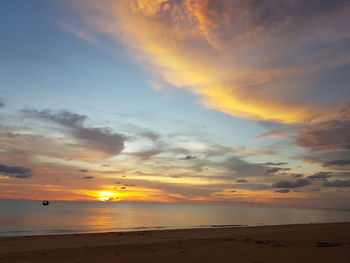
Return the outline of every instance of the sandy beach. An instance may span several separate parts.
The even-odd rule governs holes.
[[[242,227],[211,228],[195,229],[143,231],[89,234],[75,234],[40,236],[0,237],[0,263],[16,262],[20,263],[29,262],[153,262],[236,262],[244,263],[293,262],[306,262],[327,262],[346,263],[350,262],[350,223],[331,223],[327,224],[315,224],[272,226]]]

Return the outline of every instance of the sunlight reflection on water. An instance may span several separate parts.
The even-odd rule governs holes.
[[[40,201],[6,200],[0,200],[1,211],[0,216],[0,235],[6,236],[13,235],[35,235],[40,234],[112,231],[143,229],[172,228],[180,228],[219,225],[244,225],[275,224],[285,224],[350,221],[350,211],[326,210],[279,208],[245,207],[194,205],[146,203],[120,203],[98,202],[75,202],[53,201],[48,207],[43,207]]]

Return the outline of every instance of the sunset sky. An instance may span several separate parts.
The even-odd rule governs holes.
[[[239,0],[2,0],[0,13],[0,198],[15,199],[56,200],[126,201],[327,208],[350,208],[350,2],[346,0],[273,0],[267,1]]]

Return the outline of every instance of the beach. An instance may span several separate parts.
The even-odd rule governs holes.
[[[0,263],[47,262],[132,262],[213,262],[265,263],[272,262],[327,262],[346,263],[350,262],[350,223],[324,223],[322,224],[306,224],[244,227],[216,227],[192,229],[162,230],[122,232],[52,235],[36,236],[0,237]]]

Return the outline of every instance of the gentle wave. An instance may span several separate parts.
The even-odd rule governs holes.
[[[165,229],[163,230],[177,229],[181,229],[204,228],[218,228],[233,227],[237,227],[248,226],[246,225],[231,225],[226,224],[222,225],[209,225],[187,226],[164,226],[144,227],[140,227],[118,228],[109,228],[101,230],[102,229],[53,229],[31,230],[18,230],[0,231],[0,236],[24,236],[28,235],[32,236],[39,235],[62,234],[68,234],[91,233],[99,233],[114,232],[118,232],[150,230],[158,230]]]

